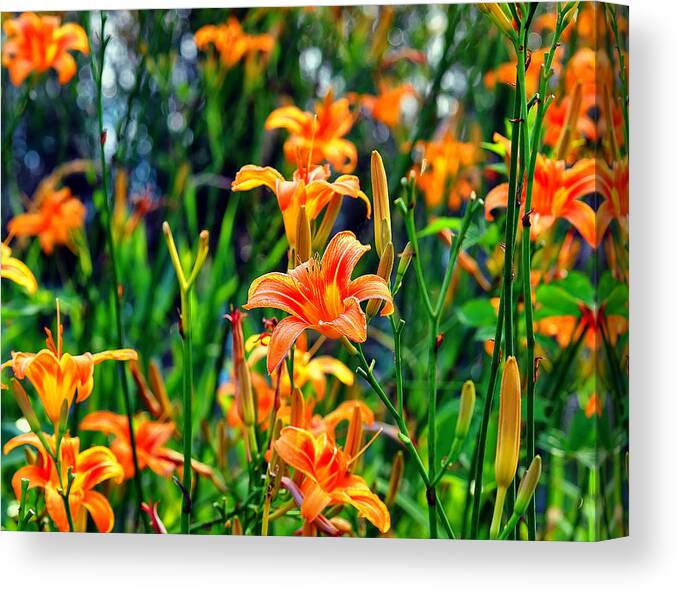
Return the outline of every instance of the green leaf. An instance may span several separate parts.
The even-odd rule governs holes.
[[[499,143],[481,142],[481,148],[482,148],[496,154],[502,158],[506,157],[506,149],[503,143]]]
[[[456,233],[461,229],[462,220],[461,218],[451,217],[439,217],[434,220],[418,233],[418,237],[422,238],[427,236],[434,235],[445,229],[449,229]]]
[[[462,306],[458,313],[459,318],[462,324],[472,327],[477,328],[492,326],[496,323],[497,313],[491,303],[486,299],[475,299],[467,302]]]

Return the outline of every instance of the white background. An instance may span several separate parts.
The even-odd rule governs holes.
[[[678,254],[678,142],[676,78],[678,74],[678,2],[667,0],[630,0],[631,14],[631,221],[632,228],[631,339],[631,538],[599,544],[549,544],[367,540],[250,539],[227,537],[191,537],[168,536],[21,534],[0,532],[0,575],[4,589],[27,589],[46,584],[60,590],[93,589],[187,588],[310,589],[439,589],[570,589],[675,589],[678,578],[678,392],[674,377],[677,371]],[[112,8],[227,6],[229,1],[197,0],[21,1],[3,0],[3,10]],[[287,5],[304,3],[241,0],[233,5]]]

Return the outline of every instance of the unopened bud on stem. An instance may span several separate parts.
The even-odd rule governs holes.
[[[472,380],[467,380],[462,387],[460,407],[455,430],[455,438],[463,440],[468,433],[473,415],[476,397],[475,386]]]
[[[379,153],[376,150],[372,152],[371,161],[371,172],[373,199],[374,217],[375,245],[378,256],[381,258],[388,244],[392,242],[390,209],[387,178],[382,159]]]
[[[390,283],[390,278],[392,271],[394,260],[394,250],[393,245],[390,241],[384,249],[380,259],[377,271],[377,275],[385,280],[388,286]],[[374,299],[369,301],[366,310],[367,318],[371,318],[377,314],[383,303],[382,299]]]
[[[519,486],[514,507],[514,514],[520,516],[524,514],[536,490],[541,474],[542,462],[540,456],[537,455],[532,461],[528,469],[522,479]]]

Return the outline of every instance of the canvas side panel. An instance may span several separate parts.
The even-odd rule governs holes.
[[[597,424],[596,477],[593,484],[596,498],[596,539],[601,540],[623,537],[628,534],[629,364],[629,303],[628,298],[629,270],[628,99],[628,8],[611,4],[596,3],[595,68],[595,103],[592,107],[596,121],[596,233],[598,242],[592,279],[596,292],[595,329],[596,341],[596,400],[592,408]]]

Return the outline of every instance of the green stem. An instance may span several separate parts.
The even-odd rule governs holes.
[[[385,406],[395,421],[400,431],[399,435],[400,439],[407,449],[415,461],[415,464],[424,484],[428,487],[429,481],[428,474],[426,470],[419,454],[410,437],[409,431],[403,417],[398,412],[377,380],[370,365],[367,361],[360,345],[356,345],[356,354],[359,364],[357,371],[369,384]]]
[[[417,235],[415,224],[413,207],[409,207],[405,216],[405,220],[406,230],[414,251],[414,262],[416,279],[420,295],[425,305],[429,318],[433,318],[435,314],[427,288],[427,284],[423,272],[421,264],[420,250]],[[411,182],[411,190],[414,191],[414,184]]]
[[[490,539],[497,539],[499,532],[503,515],[503,509],[506,497],[507,489],[503,487],[498,487],[497,491],[494,508],[493,516],[490,528]]]
[[[108,38],[104,37],[106,18],[104,11],[100,11],[101,35],[99,46],[98,64],[92,53],[92,64],[96,79],[97,87],[97,111],[99,135],[100,158],[102,178],[103,198],[103,211],[102,220],[111,263],[111,268],[113,279],[113,296],[116,330],[116,346],[121,349],[124,347],[124,337],[119,289],[120,289],[118,266],[115,246],[112,229],[112,219],[109,196],[110,176],[105,157],[105,137],[106,131],[103,126],[103,108],[102,75],[104,64],[104,59]],[[144,498],[140,476],[135,434],[134,429],[131,397],[124,365],[118,363],[118,372],[124,398],[134,470],[134,480],[137,499],[137,506],[134,511],[135,516]]]
[[[455,437],[453,441],[449,451],[439,471],[432,480],[432,485],[436,485],[440,481],[444,475],[446,471],[448,466],[457,459],[460,452],[463,443],[463,439]]]
[[[436,508],[435,500],[437,497],[434,484],[431,482],[437,466],[436,456],[437,434],[436,422],[437,408],[437,354],[438,348],[437,337],[439,325],[438,317],[436,316],[431,321],[429,327],[428,378],[429,389],[428,406],[428,470],[430,483],[427,492],[427,498],[429,509],[430,537],[437,538],[437,529]]]
[[[181,518],[181,531],[185,534],[190,533],[190,525],[191,509],[190,496],[192,488],[192,468],[191,464],[192,452],[192,399],[193,377],[192,342],[190,290],[181,289],[181,322],[183,334],[183,452],[184,459],[183,476],[184,493]]]
[[[425,304],[429,319],[428,338],[428,365],[427,369],[428,399],[428,479],[431,484],[427,489],[427,500],[429,511],[430,538],[437,538],[437,495],[433,481],[436,474],[437,464],[437,428],[436,424],[437,416],[437,354],[439,347],[439,332],[440,322],[444,308],[445,299],[462,245],[469,228],[473,216],[480,206],[480,202],[474,199],[467,206],[459,234],[452,247],[439,294],[434,308],[429,295],[426,281],[421,264],[419,247],[414,218],[414,210],[411,206],[405,212],[406,231],[415,253],[414,259],[416,279],[420,295]],[[409,188],[411,192],[410,205],[414,203],[414,185],[411,181]]]
[[[394,339],[395,374],[396,380],[397,404],[397,410],[400,416],[404,417],[404,395],[402,369],[402,361],[401,338],[405,323],[402,319],[396,323],[395,314],[389,315]]]
[[[497,539],[500,540],[504,540],[508,539],[509,535],[514,531],[519,521],[521,516],[513,512],[508,522]]]
[[[514,225],[517,214],[517,201],[519,197],[516,192],[518,171],[518,153],[520,140],[521,114],[521,103],[520,96],[523,91],[518,81],[516,85],[516,92],[513,111],[509,177],[508,186],[508,197],[505,234],[505,250],[503,280],[504,308],[504,337],[506,356],[514,356],[513,319],[513,295],[512,291],[513,273]]]

